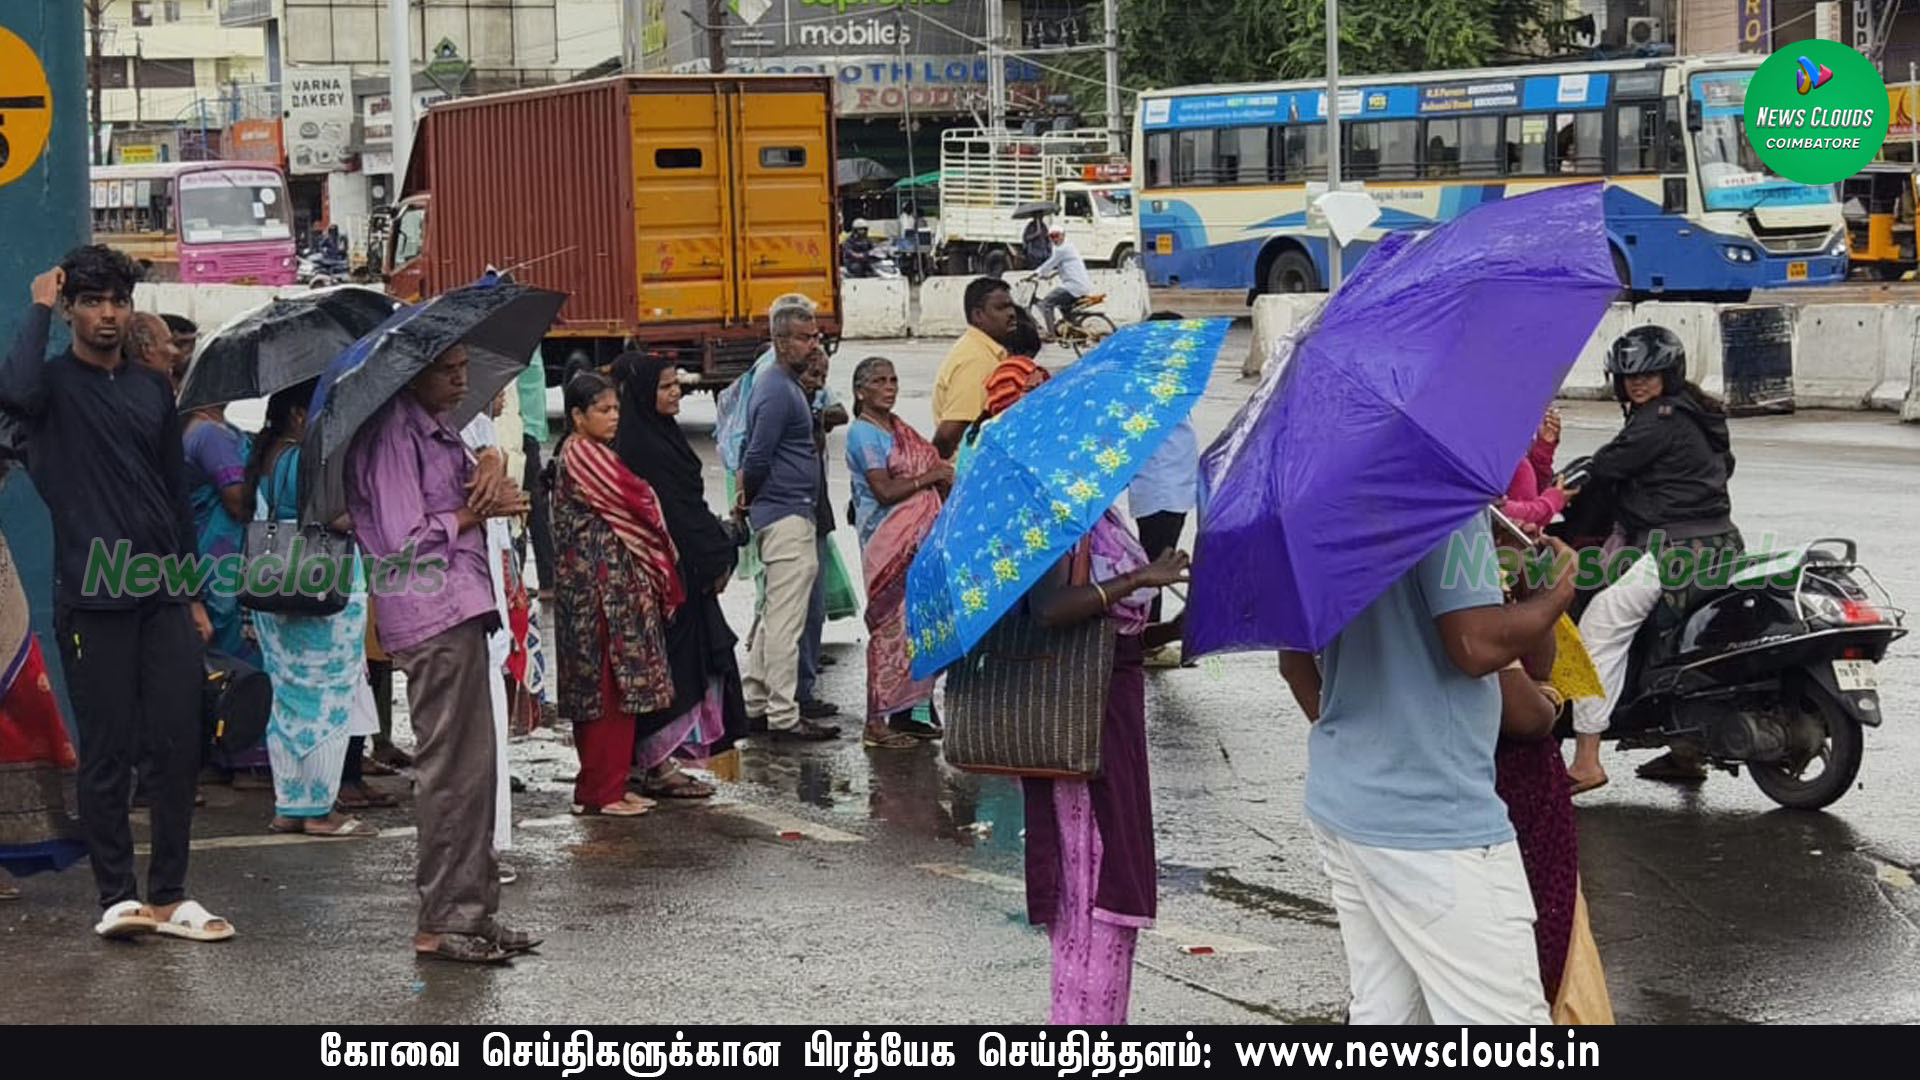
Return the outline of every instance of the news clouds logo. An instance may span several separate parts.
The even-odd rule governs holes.
[[[1780,49],[1762,63],[1746,87],[1743,108],[1747,139],[1766,167],[1784,179],[1811,185],[1832,184],[1859,172],[1875,159],[1887,135],[1891,116],[1885,82],[1873,63],[1848,45],[1824,39],[1810,39]]]

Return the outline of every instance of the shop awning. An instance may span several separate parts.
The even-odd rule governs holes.
[[[941,174],[938,169],[918,176],[900,179],[894,186],[895,190],[906,189],[912,189],[937,187]]]

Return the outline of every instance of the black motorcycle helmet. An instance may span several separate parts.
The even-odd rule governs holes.
[[[1605,369],[1611,378],[1615,398],[1623,403],[1627,401],[1624,383],[1625,376],[1644,374],[1662,374],[1665,392],[1671,393],[1684,381],[1687,363],[1683,344],[1677,335],[1664,327],[1649,325],[1633,328],[1616,339],[1610,347]]]

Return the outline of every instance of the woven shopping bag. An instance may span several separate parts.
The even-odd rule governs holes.
[[[1061,779],[1094,779],[1101,775],[1101,730],[1115,658],[1116,636],[1110,620],[1102,616],[1060,629],[1045,629],[1028,613],[1024,598],[949,672],[946,694],[947,718],[943,752],[948,763],[965,771]],[[1085,584],[1088,558],[1084,543],[1074,556],[1072,583]]]

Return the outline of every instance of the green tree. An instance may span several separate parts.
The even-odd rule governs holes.
[[[1120,0],[1122,80],[1133,88],[1311,78],[1324,75],[1324,0]],[[1482,66],[1524,56],[1541,45],[1551,48],[1564,42],[1554,0],[1340,0],[1341,73],[1359,75]]]

